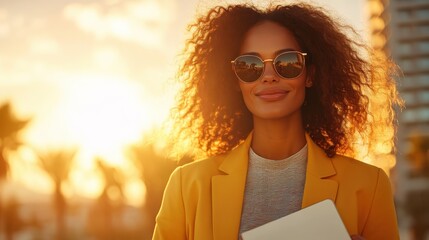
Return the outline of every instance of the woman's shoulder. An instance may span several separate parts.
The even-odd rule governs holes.
[[[377,171],[380,169],[379,168],[375,166],[365,162],[346,156],[337,154],[332,159],[333,164],[336,166],[340,166],[346,168],[351,168],[355,170],[360,169],[364,170],[365,171]]]
[[[196,160],[192,162],[188,163],[177,168],[176,171],[180,171],[182,178],[188,179],[190,178],[195,180],[199,178],[204,178],[213,176],[221,173],[219,169],[218,169],[220,164],[224,159],[224,155],[218,155],[220,156],[215,156],[206,158],[201,160]]]
[[[337,173],[336,175],[340,178],[344,179],[357,180],[353,182],[359,182],[363,184],[376,183],[381,180],[381,181],[385,181],[388,177],[384,170],[376,166],[345,156],[337,155],[332,158],[332,162],[335,168]]]

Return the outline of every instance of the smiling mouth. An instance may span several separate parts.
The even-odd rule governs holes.
[[[280,90],[276,90],[274,91],[262,91],[255,94],[258,97],[263,100],[268,101],[275,101],[283,99],[289,92],[289,91]]]

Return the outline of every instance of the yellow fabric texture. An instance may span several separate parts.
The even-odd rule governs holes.
[[[250,134],[246,141],[233,150],[226,154],[191,163],[176,169],[172,174],[165,190],[162,204],[156,220],[156,224],[153,237],[154,240],[179,240],[184,239],[195,240],[221,240],[238,239],[241,214],[248,164],[248,156],[252,135]],[[399,238],[396,216],[390,182],[384,171],[378,168],[350,158],[338,155],[332,158],[328,158],[322,149],[317,146],[307,134],[306,138],[308,145],[308,160],[302,208],[326,199],[333,200],[344,223],[350,235],[361,235],[367,240],[394,240]]]

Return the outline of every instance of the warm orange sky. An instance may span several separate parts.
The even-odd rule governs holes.
[[[11,101],[17,114],[23,118],[31,116],[32,120],[23,137],[31,146],[43,150],[53,147],[75,146],[80,148],[76,170],[72,174],[69,192],[91,197],[98,195],[102,183],[94,172],[93,157],[98,154],[111,164],[122,168],[133,176],[133,168],[124,161],[123,150],[125,146],[141,139],[143,133],[160,124],[167,117],[175,92],[175,86],[172,82],[177,65],[176,56],[184,43],[185,27],[196,11],[197,6],[201,9],[214,4],[210,1],[184,0],[87,0],[74,1],[68,0],[14,0],[0,2],[0,103]],[[36,160],[29,149],[23,149],[12,164],[12,178],[29,186],[34,186],[45,192],[50,192],[51,182],[34,167]],[[324,6],[363,33],[365,28],[365,1],[327,0],[315,2]],[[128,187],[129,197],[137,202],[141,199],[141,184],[131,180]],[[264,4],[268,1],[253,1]]]

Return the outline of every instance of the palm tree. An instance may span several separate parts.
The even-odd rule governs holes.
[[[5,218],[4,231],[6,240],[12,240],[15,233],[16,233],[24,226],[24,222],[23,221],[20,217],[19,212],[20,204],[18,200],[13,196],[7,200],[5,211],[5,215],[4,213]]]
[[[101,172],[104,180],[104,186],[103,191],[106,195],[111,190],[117,191],[119,194],[119,201],[122,201],[123,195],[124,197],[123,190],[123,185],[125,180],[122,175],[121,173],[116,167],[110,166],[101,158],[97,157],[96,159],[96,163],[98,168]]]
[[[101,174],[104,181],[104,187],[96,203],[91,209],[90,214],[89,212],[90,221],[88,221],[88,228],[90,233],[97,239],[121,239],[119,232],[122,227],[122,222],[119,221],[124,196],[123,191],[123,184],[125,183],[125,179],[121,173],[116,167],[110,166],[101,158],[97,157],[95,160],[97,167]],[[117,193],[115,195],[111,193]]]
[[[62,185],[68,178],[74,162],[77,150],[73,149],[59,149],[57,150],[53,150],[43,153],[37,152],[40,167],[44,170],[54,183],[54,204],[56,212],[57,232],[57,239],[65,239],[65,221],[66,201],[64,195],[62,191]]]
[[[8,174],[9,170],[9,165],[8,161],[7,152],[16,150],[22,143],[19,139],[18,133],[28,124],[28,120],[21,120],[16,117],[12,111],[10,102],[6,102],[6,103],[0,106],[0,201],[2,199],[1,192],[3,182],[6,178]],[[1,201],[0,202],[0,226],[2,226],[3,212],[3,205]]]
[[[128,158],[140,174],[140,178],[146,187],[145,204],[143,207],[143,211],[150,220],[151,221],[146,223],[144,227],[145,231],[145,239],[150,239],[154,227],[156,214],[159,210],[162,199],[164,189],[171,173],[176,167],[192,161],[194,159],[189,155],[184,155],[178,162],[171,159],[158,153],[152,143],[143,143],[138,144],[131,147],[128,152]]]
[[[22,144],[18,137],[18,133],[25,127],[29,120],[21,120],[15,117],[12,111],[11,106],[9,102],[8,102],[0,106],[0,180],[4,180],[8,174],[9,166],[6,155],[6,151],[11,150],[15,150]]]

